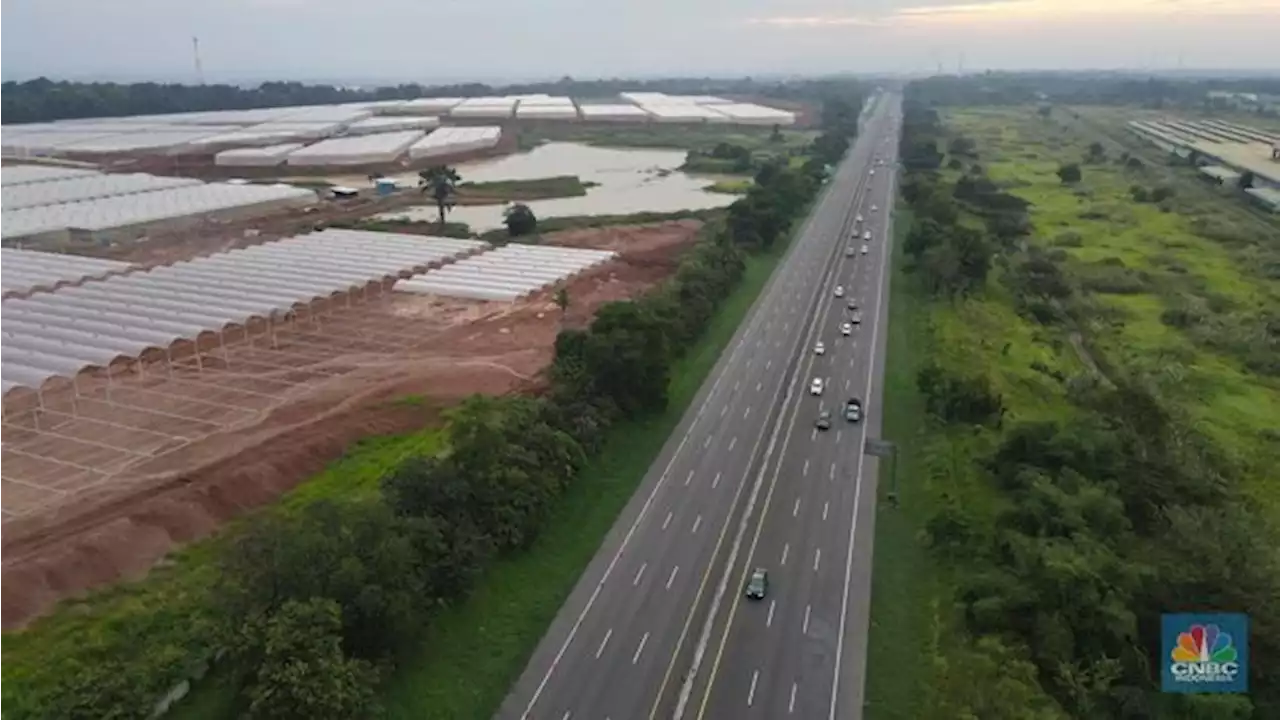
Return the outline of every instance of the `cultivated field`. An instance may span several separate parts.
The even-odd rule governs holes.
[[[6,417],[4,456],[4,623],[13,628],[64,595],[122,577],[143,573],[172,546],[203,535],[244,509],[268,502],[341,453],[348,443],[367,435],[408,429],[393,401],[411,396],[430,408],[444,407],[472,393],[500,394],[538,385],[540,372],[552,356],[555,334],[564,326],[584,325],[603,302],[634,296],[671,272],[678,252],[692,242],[701,223],[686,221],[654,225],[569,231],[543,238],[548,243],[619,251],[621,257],[573,279],[568,286],[569,306],[563,314],[546,292],[510,305],[390,294],[330,311],[277,333],[275,340],[208,347],[199,355],[125,379],[80,381],[77,394],[46,392],[44,410]]]

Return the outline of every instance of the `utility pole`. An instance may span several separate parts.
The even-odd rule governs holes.
[[[192,40],[194,63],[197,85],[204,85],[204,79],[201,59],[199,49],[199,42],[198,37],[192,35]]]

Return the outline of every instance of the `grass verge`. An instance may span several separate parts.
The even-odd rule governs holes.
[[[458,188],[456,200],[461,204],[499,204],[511,201],[523,201],[554,198],[584,196],[593,183],[583,183],[577,175],[565,175],[542,178],[485,182],[464,182]]]
[[[896,443],[898,468],[881,462],[879,484],[881,499],[888,493],[896,470],[899,500],[897,509],[880,501],[877,512],[865,703],[867,718],[905,720],[920,717],[921,684],[929,677],[920,660],[931,656],[928,649],[932,588],[923,587],[933,576],[933,561],[917,535],[934,510],[932,494],[926,492],[927,474],[923,428],[927,427],[924,400],[917,388],[916,375],[928,351],[929,308],[915,279],[905,272],[904,240],[910,228],[910,212],[897,209],[894,222],[895,238],[891,272],[887,355],[884,384],[884,437]]]
[[[689,405],[787,248],[778,247],[768,254],[750,258],[743,281],[726,302],[701,339],[675,367],[672,374],[670,404],[666,412],[648,421],[623,423],[612,430],[610,441],[566,494],[546,529],[528,553],[495,564],[466,602],[436,618],[417,659],[408,661],[389,687],[386,699],[390,717],[419,720],[435,718],[487,720],[491,718],[607,533]]]

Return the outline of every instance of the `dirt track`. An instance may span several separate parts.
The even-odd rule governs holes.
[[[39,421],[6,417],[4,451],[3,621],[5,629],[19,627],[60,599],[115,580],[140,576],[175,546],[208,535],[222,523],[248,509],[268,503],[342,454],[345,447],[361,437],[409,430],[431,422],[442,409],[475,392],[498,394],[535,389],[552,354],[555,335],[562,327],[586,324],[602,303],[635,296],[671,273],[679,251],[691,243],[701,223],[684,221],[651,225],[568,231],[545,237],[547,243],[618,250],[621,258],[569,282],[570,305],[564,317],[546,294],[512,305],[394,295],[323,316],[319,327],[303,326],[278,334],[274,348],[259,342],[204,353],[200,371],[191,360],[162,373],[82,387],[75,407],[53,403]],[[422,396],[421,405],[391,402],[407,395]],[[83,470],[68,473],[68,462]]]

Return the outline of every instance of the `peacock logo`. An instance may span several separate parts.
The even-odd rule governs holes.
[[[1238,654],[1230,634],[1221,630],[1217,624],[1200,625],[1191,625],[1189,630],[1179,633],[1177,643],[1171,654],[1171,660],[1175,663],[1233,663],[1237,660]]]

